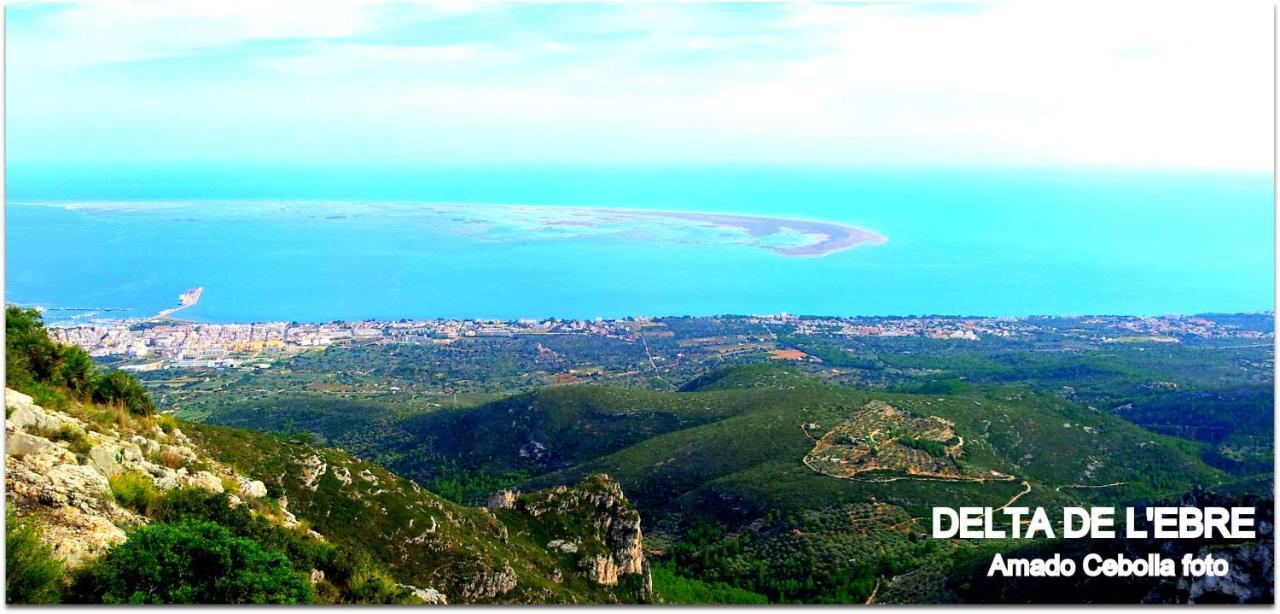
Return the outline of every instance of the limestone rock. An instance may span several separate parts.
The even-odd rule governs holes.
[[[190,485],[202,489],[215,494],[219,494],[224,492],[224,488],[219,477],[207,471],[199,471],[190,477]]]
[[[121,462],[123,459],[123,450],[114,445],[102,444],[91,448],[88,455],[90,462],[105,476],[110,477],[118,475],[125,470]]]
[[[12,408],[16,411],[23,410],[30,410],[34,405],[34,401],[32,397],[14,390],[6,388],[5,395],[5,402],[6,408]]]
[[[462,587],[463,600],[471,601],[491,599],[509,592],[517,586],[518,579],[514,571],[505,560],[501,569],[481,572],[473,575]]]
[[[310,490],[314,491],[317,489],[319,478],[325,474],[327,469],[327,465],[318,455],[313,455],[303,461],[302,476],[303,485]]]
[[[490,510],[501,509],[510,509],[515,507],[516,499],[516,493],[510,490],[502,490],[490,496],[486,507]]]
[[[29,430],[56,431],[69,421],[44,411],[40,406],[29,403],[31,397],[7,390],[6,395],[7,408],[13,408],[6,419],[6,427]],[[16,398],[10,395],[15,395],[21,398]]]
[[[260,498],[267,495],[267,490],[265,485],[262,481],[256,480],[252,480],[241,478],[240,481],[239,495],[245,498]]]
[[[579,549],[579,544],[560,539],[556,539],[550,541],[547,545],[547,549],[564,553],[577,553]]]
[[[593,583],[604,586],[613,586],[618,583],[619,573],[619,568],[615,559],[610,554],[597,554],[597,555],[583,558],[580,565],[583,571],[583,576]]]
[[[396,586],[408,590],[416,597],[422,600],[424,603],[432,605],[447,605],[448,601],[445,595],[434,589],[429,588],[425,589],[405,584],[396,584]]]
[[[21,457],[38,454],[53,444],[50,440],[42,437],[31,435],[20,431],[16,431],[9,434],[6,440],[6,454]]]

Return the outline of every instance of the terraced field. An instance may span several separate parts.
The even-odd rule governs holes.
[[[833,477],[854,479],[863,474],[903,474],[928,478],[984,481],[988,479],[1009,480],[1010,476],[994,471],[983,472],[961,465],[958,461],[963,455],[964,440],[956,434],[952,421],[937,416],[921,417],[904,412],[881,400],[873,399],[854,413],[852,417],[838,424],[815,439],[813,449],[802,459],[806,466],[820,474]],[[806,435],[822,431],[823,426],[815,421],[802,425]]]

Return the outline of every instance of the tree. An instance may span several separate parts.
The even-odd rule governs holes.
[[[48,381],[53,378],[61,362],[60,347],[49,339],[45,330],[40,313],[34,309],[24,309],[10,305],[6,310],[6,359],[7,377],[10,382],[16,384],[28,384],[38,381]]]
[[[62,346],[61,351],[61,364],[59,370],[59,383],[66,387],[77,397],[81,399],[87,398],[91,395],[95,381],[95,366],[93,360],[85,350],[76,346]]]
[[[78,600],[110,604],[187,604],[210,603],[233,604],[293,604],[309,602],[313,593],[310,585],[283,554],[265,549],[255,540],[236,536],[218,524],[204,521],[186,521],[178,523],[160,523],[136,529],[125,542],[114,547],[86,571],[77,584]]]
[[[37,528],[33,520],[20,520],[10,509],[6,514],[6,602],[12,604],[45,604],[58,603],[61,599],[64,564],[53,556],[51,549],[39,540]]]

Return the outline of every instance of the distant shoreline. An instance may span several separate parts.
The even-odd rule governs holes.
[[[56,321],[48,323],[49,327],[66,328],[101,326],[128,326],[158,322],[165,320],[186,325],[238,326],[291,324],[304,325],[384,324],[413,323],[482,323],[511,324],[554,321],[562,322],[607,323],[677,319],[755,318],[759,319],[782,318],[794,320],[831,320],[864,321],[921,320],[999,321],[1114,319],[1130,320],[1207,318],[1230,316],[1274,316],[1275,311],[1262,311],[1174,313],[1148,314],[1044,314],[1022,315],[963,315],[951,314],[889,315],[837,315],[777,313],[765,314],[658,315],[654,316],[637,315],[609,318],[532,317],[524,318],[454,317],[416,318],[368,318],[316,320],[197,321],[181,319],[163,318],[158,315],[146,318],[118,319],[105,318],[89,321]],[[191,306],[187,305],[164,310],[161,314],[171,314]]]

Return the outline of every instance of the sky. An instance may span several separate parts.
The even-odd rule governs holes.
[[[7,152],[9,164],[347,164],[521,163],[714,164],[811,166],[1050,167],[1269,170],[1272,164],[1272,6],[1268,3],[1091,2],[925,3],[501,3],[448,0],[432,3],[397,3],[374,0],[124,1],[94,3],[12,2],[6,10]]]

